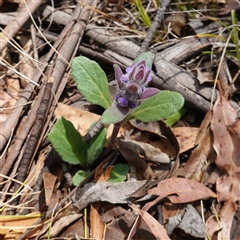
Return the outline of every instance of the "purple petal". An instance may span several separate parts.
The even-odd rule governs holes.
[[[136,69],[136,65],[134,65],[131,70],[132,71],[129,71],[128,75],[129,73],[128,77],[129,75],[129,80],[132,81],[133,81],[133,77],[135,73]]]
[[[127,73],[131,71],[132,69],[132,67],[127,67],[126,70]]]
[[[120,67],[116,64],[113,65],[115,73],[115,77],[117,81],[118,86],[121,90],[122,86],[122,83],[121,78],[123,74],[123,73]]]
[[[147,83],[149,83],[152,80],[152,77],[150,73],[147,78]],[[151,72],[150,72],[151,73]]]
[[[137,108],[135,107],[139,106],[139,102],[137,101],[130,101],[128,104],[129,108]]]
[[[157,94],[158,92],[159,94],[160,90],[156,88],[146,88],[146,89],[142,95],[141,95],[140,99],[145,99]]]
[[[121,77],[121,82],[123,83],[127,83],[129,80],[128,74],[123,74]]]
[[[147,65],[146,64],[146,60],[144,59],[142,60],[135,65],[138,67],[141,65],[145,66],[144,67],[144,69]]]
[[[119,97],[117,100],[117,102],[118,102],[120,106],[125,107],[128,105],[128,101],[127,98],[123,97]]]
[[[144,68],[137,68],[136,75],[135,73],[134,79],[135,81],[140,82],[144,77]]]
[[[146,86],[147,84],[148,86],[148,84],[152,79],[151,73],[151,69],[149,69],[148,66],[145,70],[144,75],[144,77],[143,77],[141,82],[139,83]]]

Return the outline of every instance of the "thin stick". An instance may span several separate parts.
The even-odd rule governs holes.
[[[158,9],[157,13],[153,22],[147,33],[147,35],[143,42],[142,43],[141,47],[138,53],[138,55],[139,55],[147,51],[151,41],[152,41],[154,34],[159,26],[161,22],[163,19],[164,15],[164,11],[165,11],[167,6],[169,5],[170,1],[171,0],[165,0],[161,2],[161,4]]]

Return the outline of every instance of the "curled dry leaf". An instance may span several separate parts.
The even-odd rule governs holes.
[[[101,203],[101,211],[103,212],[101,215],[101,221],[107,225],[105,236],[104,240],[121,239],[126,239],[136,218],[136,214],[132,211],[127,210],[123,207],[106,204]],[[147,233],[149,232],[145,231],[144,232],[145,227],[139,227],[141,228],[134,237],[135,238],[137,234],[141,236],[143,240],[144,239],[150,239]]]
[[[163,143],[164,144],[156,145],[156,147],[158,147],[164,152],[173,158],[178,154],[179,150],[179,145],[175,135],[174,134],[171,128],[165,124],[166,123],[160,120],[156,122],[151,122],[147,123],[141,122],[137,120],[131,120],[130,122],[132,126],[136,129],[131,137],[133,137],[134,139],[135,132],[137,132],[136,134],[141,133],[140,137],[134,140],[148,139],[160,138],[160,139]],[[146,132],[143,135],[143,137],[141,137],[142,133]],[[168,149],[164,149],[164,146],[168,147],[166,148]],[[167,153],[171,152],[170,153],[170,154]],[[152,136],[150,135],[153,134]]]
[[[131,138],[129,138],[122,140],[117,139],[116,143],[119,147],[120,151],[129,162],[137,168],[138,173],[143,173],[146,180],[150,176],[154,176],[154,173],[149,172],[149,167],[145,163],[141,163],[146,160],[155,163],[159,164],[164,163],[169,166],[170,161],[176,159],[179,153],[179,145],[177,140],[170,127],[166,126],[166,124],[161,121],[145,123],[137,120],[131,120],[130,123],[125,125],[126,135],[130,135]],[[128,157],[127,154],[126,147],[128,150]],[[132,163],[130,162],[132,157]],[[145,164],[146,166],[140,166]],[[130,131],[131,135],[128,133]],[[137,150],[137,154],[135,153]]]
[[[186,26],[187,22],[187,18],[184,14],[180,13],[176,13],[178,14],[173,14],[166,18],[165,23],[165,25],[172,28],[173,32],[179,36],[181,36],[181,31],[184,26]],[[169,25],[170,24],[172,25]]]
[[[52,194],[53,194],[57,178],[57,177],[52,174],[48,172],[43,172],[43,181],[44,185],[45,201],[46,205],[49,206],[51,201]]]
[[[186,173],[184,177],[193,179],[199,182],[203,179],[204,179],[204,175],[209,164],[214,160],[215,154],[212,146],[213,140],[212,134],[210,130],[210,128],[209,127],[198,146],[193,150],[193,151],[191,155],[187,161],[184,167],[185,173]]]
[[[148,191],[149,194],[158,196],[154,201],[150,202],[145,205],[144,210],[148,209],[162,199],[166,197],[168,197],[171,202],[174,203],[183,203],[192,202],[197,200],[204,199],[212,197],[215,198],[216,194],[208,188],[202,184],[193,180],[182,178],[171,178],[163,181],[158,184],[158,186]]]
[[[149,149],[152,146],[158,154],[152,154],[155,156],[151,156],[155,158],[160,154],[164,154],[168,156],[168,161],[166,162],[170,162],[170,158],[171,160],[175,158],[176,158],[178,150],[178,145],[177,148],[176,148],[167,137],[164,136],[159,134],[153,133],[146,131],[142,131],[140,135],[134,139],[137,140],[139,143],[140,144],[150,145]],[[146,150],[146,155],[148,155],[148,151],[151,149]],[[150,155],[148,160],[152,161]],[[160,159],[159,162],[161,163]]]
[[[164,240],[170,240],[170,239],[165,228],[152,216],[146,211],[142,209],[139,209],[136,205],[132,204],[130,206],[134,211],[138,213],[140,217],[147,225],[151,231],[151,233],[157,238],[155,239]],[[137,226],[139,226],[140,219],[138,217],[128,238],[130,240],[132,236],[133,236],[137,229]]]
[[[198,131],[198,133],[195,137],[194,143],[193,143],[195,147],[186,163],[185,162],[184,168],[180,168],[176,171],[175,175],[182,176],[201,182],[204,178],[206,173],[206,168],[208,167],[209,163],[213,162],[215,158],[215,153],[213,149],[213,140],[212,133],[209,126],[212,114],[212,111],[209,111],[206,115]],[[180,145],[181,147],[181,142]]]
[[[97,202],[99,203],[95,203],[91,204],[90,211],[90,223],[91,227],[90,232],[90,237],[94,239],[101,240],[99,239],[104,239],[104,234],[106,226],[106,224],[101,221],[101,218],[99,214],[99,210],[101,205],[101,203]]]
[[[213,132],[214,140],[213,148],[216,152],[217,156],[215,162],[220,171],[221,171],[222,175],[216,182],[217,198],[219,202],[224,202],[224,204],[220,211],[219,215],[220,215],[218,223],[215,217],[210,217],[206,223],[206,228],[210,237],[215,233],[218,232],[217,236],[219,240],[223,237],[226,239],[230,239],[231,235],[230,231],[234,215],[237,209],[237,201],[240,201],[240,169],[239,165],[240,131],[239,124],[240,126],[240,121],[237,117],[237,113],[236,112],[228,101],[221,95],[217,100],[213,109],[213,116],[211,122],[211,128]],[[219,231],[221,227],[223,229]]]
[[[148,164],[146,161],[144,153],[144,151],[140,145],[135,143],[130,139],[116,139],[115,142],[117,145],[119,149],[119,150],[126,160],[137,169],[138,179],[140,180],[147,179],[150,177],[155,175],[154,171],[152,169]]]

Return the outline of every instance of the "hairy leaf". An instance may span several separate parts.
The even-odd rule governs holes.
[[[94,61],[82,56],[73,59],[72,64],[72,76],[74,80],[77,84],[77,87],[80,92],[89,102],[100,105],[101,106],[106,109],[110,107],[111,106],[111,102],[107,78],[104,72],[98,64]]]
[[[123,182],[126,178],[127,174],[129,170],[129,166],[128,164],[124,164],[118,163],[120,164],[116,164],[111,172],[110,177],[108,181],[109,182]]]
[[[147,65],[151,70],[152,66],[152,60],[150,54],[147,52],[145,52],[143,53],[136,58],[133,63],[133,65],[137,64],[139,62],[144,59],[146,60]]]
[[[138,107],[131,112],[128,116],[125,121],[128,121],[132,119],[136,119],[145,122],[157,121],[161,119],[169,117],[171,115],[183,107],[184,101],[183,97],[178,93],[165,90],[147,99]]]
[[[105,125],[117,123],[123,120],[127,115],[129,111],[129,108],[119,106],[115,105],[113,105],[113,106],[105,111],[102,116],[102,121]]]
[[[81,136],[77,130],[76,130],[71,122],[62,117],[60,117],[54,126],[53,130],[49,133],[48,137],[54,148],[60,155],[64,161],[69,163],[72,164],[80,164],[85,167],[85,160],[86,162],[85,153],[85,145]]]
[[[89,169],[88,171],[83,170],[79,170],[73,177],[73,184],[74,186],[78,186],[90,173]]]
[[[165,122],[167,126],[172,126],[180,120],[181,118],[188,110],[186,107],[183,107],[183,108],[174,113],[168,117],[167,118],[164,122]]]
[[[106,128],[102,128],[100,132],[86,144],[87,165],[91,165],[94,161],[99,155],[102,152],[103,148],[107,141],[106,136],[107,132]]]

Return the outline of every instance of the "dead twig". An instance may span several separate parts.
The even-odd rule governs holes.
[[[20,10],[14,19],[12,19],[9,23],[4,29],[3,33],[0,36],[0,53],[7,45],[9,40],[14,37],[21,28],[25,22],[29,19],[29,11],[30,11],[31,15],[36,9],[40,8],[39,7],[43,2],[44,1],[39,1],[31,0],[28,4],[28,9],[25,6],[20,9]]]
[[[139,55],[149,50],[148,49],[148,48],[153,38],[154,34],[159,26],[164,17],[164,12],[167,6],[169,5],[170,1],[171,0],[163,0],[165,1],[161,1],[161,4],[158,9],[157,13],[153,22],[147,33],[147,35],[143,42],[142,41],[141,47],[137,55]]]

